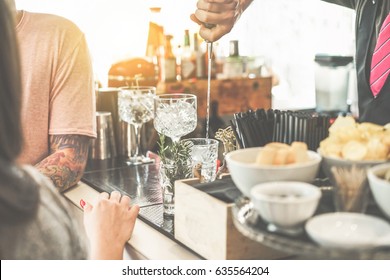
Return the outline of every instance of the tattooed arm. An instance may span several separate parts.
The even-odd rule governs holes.
[[[74,185],[81,179],[86,165],[87,160],[90,137],[79,135],[50,135],[50,155],[37,164],[36,167],[42,173],[50,178],[61,193]]]

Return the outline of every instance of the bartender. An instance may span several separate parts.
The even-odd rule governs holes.
[[[382,125],[390,123],[390,80],[389,76],[390,68],[390,1],[386,0],[323,0],[323,1],[339,5],[356,10],[356,64],[358,87],[359,120],[362,122],[370,122]],[[244,10],[251,5],[252,0],[198,0],[197,5],[197,9],[193,15],[191,15],[192,20],[200,24],[203,23],[214,24],[213,28],[209,29],[201,25],[199,33],[205,40],[211,41],[215,41],[230,32],[236,22]]]

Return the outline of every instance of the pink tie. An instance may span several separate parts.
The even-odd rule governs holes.
[[[390,70],[390,13],[386,18],[380,30],[375,49],[373,55],[371,64],[370,85],[374,97],[376,97],[382,88],[389,74]]]

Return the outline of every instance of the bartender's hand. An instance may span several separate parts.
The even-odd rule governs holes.
[[[191,19],[196,23],[200,24],[200,28],[199,33],[201,37],[207,41],[213,42],[218,40],[223,36],[231,31],[234,25],[241,15],[242,13],[249,5],[253,0],[198,0],[197,4],[197,8],[194,14],[191,15]],[[204,25],[205,23],[213,26],[209,29]]]
[[[131,238],[135,223],[139,210],[139,206],[137,205],[130,206],[130,197],[125,195],[122,196],[118,191],[113,191],[110,195],[104,192],[100,194],[97,203],[93,206],[87,202],[84,207],[84,224],[87,236],[90,243],[91,259],[122,259],[125,243]]]

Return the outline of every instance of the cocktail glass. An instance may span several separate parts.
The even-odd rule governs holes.
[[[171,138],[172,142],[178,142],[181,137],[195,130],[197,123],[197,99],[195,95],[182,93],[175,93],[173,94],[165,94],[157,95],[154,100],[154,127],[159,133]]]
[[[122,120],[134,126],[135,130],[135,134],[136,148],[134,152],[130,157],[129,164],[135,165],[136,164],[140,164],[149,161],[141,152],[141,129],[143,124],[153,119],[154,115],[154,108],[153,101],[156,94],[156,87],[136,86],[133,87],[127,87],[121,88],[118,94],[118,105],[119,115]]]

